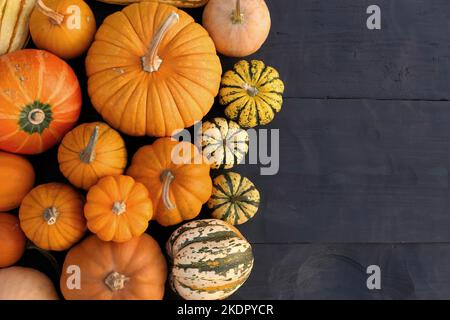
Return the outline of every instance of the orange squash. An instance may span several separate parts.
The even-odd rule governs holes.
[[[76,75],[67,63],[50,53],[45,51],[30,49],[26,49],[0,56],[0,149],[14,153],[29,154],[37,154],[45,151],[59,142],[66,132],[70,130],[78,119],[82,103],[80,87]]]
[[[30,162],[24,157],[0,151],[0,211],[7,211],[18,207],[25,196],[33,187],[35,180],[35,172]]]
[[[124,142],[119,133],[104,123],[98,122],[81,124],[68,133],[63,139],[58,151],[58,160],[61,172],[74,186],[87,190],[93,185],[97,183],[100,178],[110,175],[119,175],[123,173],[127,163],[127,153]]]
[[[103,178],[89,190],[86,204],[84,210],[89,230],[96,234],[101,240],[106,241],[125,242],[136,236],[139,236],[144,233],[153,214],[152,202],[146,188],[143,184],[136,182],[132,177],[120,175],[122,176],[108,176]]]
[[[150,135],[155,136],[171,136],[175,131],[191,126],[207,114],[214,102],[214,97],[218,94],[222,69],[213,42],[204,28],[195,22],[193,18],[175,7],[154,2],[142,2],[131,5],[106,18],[97,33],[86,59],[86,65],[88,78],[88,91],[95,108],[111,126],[129,135],[136,136]]]
[[[30,31],[33,41],[38,48],[44,49],[49,51],[64,59],[71,59],[79,56],[86,51],[92,42],[96,31],[96,24],[94,15],[89,6],[83,0],[37,0],[36,7],[31,16],[30,21]]]
[[[89,237],[69,251],[64,262],[60,285],[64,298],[68,300],[159,300],[163,298],[167,273],[167,264],[158,244],[150,235],[144,234],[124,243],[104,242],[94,235]],[[73,280],[75,273],[73,266],[77,266],[79,270],[79,283]]]
[[[21,258],[23,254],[25,249],[26,239],[24,234],[20,228],[19,220],[16,216],[6,213],[0,213],[0,268],[10,266],[14,264]]]
[[[19,212],[20,225],[26,236],[35,244],[40,248],[47,250],[54,250],[59,251],[66,250],[81,239],[85,232],[86,228],[86,222],[83,213],[83,209],[84,201],[81,195],[71,186],[59,183],[48,183],[34,188],[23,200]]]
[[[171,5],[182,8],[195,8],[203,6],[209,1],[207,0],[96,0],[98,1],[106,3],[121,5],[127,5],[133,3],[147,1],[153,1]]]
[[[151,145],[140,148],[134,156],[127,174],[144,184],[150,192],[153,202],[155,213],[155,218],[160,225],[167,226],[174,225],[186,220],[193,219],[199,214],[203,204],[207,202],[212,192],[212,181],[209,175],[210,166],[193,144],[186,142],[178,142],[168,138],[160,138]]]
[[[209,32],[219,52],[227,56],[236,57],[244,57],[254,53],[261,47],[266,40],[270,32],[271,24],[270,12],[264,0],[210,0],[206,6],[203,15],[203,25]]]

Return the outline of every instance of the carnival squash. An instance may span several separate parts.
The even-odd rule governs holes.
[[[78,119],[81,107],[81,91],[76,75],[67,63],[50,53],[45,51],[30,49],[26,49],[0,56],[0,149],[14,153],[31,154],[42,153],[59,142],[66,132],[70,130]]]
[[[141,2],[129,6],[119,12],[113,14],[106,18],[96,34],[95,40],[87,55],[86,64],[88,78],[88,91],[95,108],[112,127],[132,136],[171,136],[175,131],[191,126],[209,111],[219,90],[221,71],[221,65],[213,43],[205,29],[184,12],[172,6],[150,2]]]
[[[165,4],[171,5],[182,8],[195,8],[203,6],[209,1],[207,0],[96,0],[98,1],[106,3],[122,5],[126,5],[138,2],[151,1],[157,2]]]
[[[158,223],[164,226],[174,225],[186,220],[193,219],[199,214],[203,204],[207,202],[211,194],[212,188],[212,182],[209,175],[210,169],[209,163],[203,158],[197,148],[189,142],[178,142],[168,138],[160,138],[151,145],[140,148],[133,157],[132,162],[127,174],[144,184],[150,192],[152,199],[155,213],[154,217]]]
[[[259,192],[251,181],[247,178],[232,172],[228,172],[216,177],[213,181],[213,190],[211,198],[208,202],[208,206],[212,211],[212,215],[214,218],[223,220],[231,224],[235,225],[244,223],[253,217],[257,212],[260,202],[260,196]]]
[[[168,240],[166,248],[172,264],[169,280],[173,290],[186,300],[214,300],[225,299],[238,290],[248,278],[252,270],[254,259],[251,246],[237,229],[221,220],[211,219],[193,221],[185,224],[175,231]]]
[[[64,176],[75,186],[87,190],[93,185],[97,183],[99,179],[105,176],[122,174],[127,164],[127,153],[124,141],[118,132],[114,130],[106,124],[101,122],[81,124],[68,133],[63,139],[58,150],[58,160],[60,169]]]
[[[36,4],[36,8],[33,12],[30,19],[30,30],[33,41],[38,48],[47,50],[64,59],[71,59],[79,56],[87,50],[94,38],[96,27],[95,17],[89,6],[83,0],[37,0]]]
[[[27,44],[29,37],[29,19],[34,7],[36,0],[24,0],[20,1],[0,0],[0,55],[22,49]]]
[[[264,0],[210,0],[206,6],[203,15],[203,26],[207,29],[215,43],[217,50],[224,55],[234,57],[244,57],[254,53],[261,47],[266,40],[269,34],[271,26],[271,20],[269,10]]]
[[[227,120],[223,118],[215,118],[209,121],[203,122],[201,131],[196,138],[197,139],[196,144],[202,147],[202,153],[208,160],[212,169],[230,169],[235,165],[241,163],[249,149],[249,137],[247,131],[243,130],[236,122]]]
[[[167,273],[167,264],[158,244],[150,235],[144,234],[124,243],[104,242],[94,235],[89,237],[69,251],[65,259],[60,283],[60,287],[65,299],[70,300],[159,300],[163,298]],[[79,273],[75,274],[73,266],[78,266]],[[77,284],[76,276],[80,276]]]
[[[118,176],[109,176],[101,178],[89,191],[87,195],[87,201],[84,210],[89,230],[97,235],[101,240],[106,241],[124,242],[129,240],[144,233],[153,214],[152,202],[148,191],[144,185],[137,182],[131,177],[122,175]]]
[[[25,236],[20,227],[19,220],[16,216],[6,213],[0,213],[0,268],[10,266],[16,263],[22,256],[24,252],[25,248],[26,240]]]
[[[283,103],[284,83],[280,78],[277,70],[272,67],[265,65],[263,61],[253,60],[250,62],[243,60],[235,64],[233,70],[228,71],[224,74],[220,91],[219,98],[220,103],[225,106],[225,113],[228,118],[239,123],[240,126],[245,128],[269,124],[274,118],[276,113],[280,111]]]
[[[59,183],[47,183],[34,188],[23,200],[19,212],[20,225],[26,236],[36,245],[40,248],[47,250],[63,251],[69,248],[81,239],[85,232],[86,228],[86,222],[83,213],[83,209],[84,201],[81,195],[71,186]]]
[[[52,282],[46,275],[34,269],[15,266],[12,267],[0,269],[0,300],[59,300],[58,295]]]
[[[30,162],[24,157],[0,151],[0,211],[7,211],[19,207],[22,200],[33,187],[35,180],[35,172]]]

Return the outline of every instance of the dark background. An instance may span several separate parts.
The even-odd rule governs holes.
[[[450,298],[450,82],[450,2],[446,0],[338,0],[321,1],[309,0],[266,0],[272,15],[272,29],[268,40],[260,51],[250,58],[261,59],[278,69],[286,85],[285,102],[282,110],[268,128],[280,128],[280,172],[274,176],[260,176],[260,165],[242,165],[234,169],[252,180],[261,191],[262,203],[256,217],[239,228],[253,245],[255,257],[255,267],[248,281],[232,298],[237,299],[351,299],[399,299]],[[38,184],[66,180],[58,170],[56,147],[44,154],[30,158],[36,170]],[[84,103],[80,122],[90,122],[102,119],[92,107],[87,94],[84,61],[83,57],[70,62],[77,73],[83,90]],[[20,264],[37,268],[53,278],[58,288],[58,274],[41,254],[28,250]],[[368,30],[366,26],[366,8],[374,3],[381,7],[382,30]],[[366,286],[366,267],[373,264],[380,265],[382,290],[368,290]],[[108,15],[122,8],[87,0],[95,14],[98,25]],[[164,228],[152,222],[148,231],[162,246],[175,228]],[[124,136],[130,156],[141,146],[153,142],[152,138],[133,138]],[[224,71],[230,69],[238,59],[221,57]],[[206,119],[223,114],[223,108],[217,102]],[[200,22],[202,9],[186,10]],[[61,264],[66,253],[54,253]],[[168,288],[166,296],[170,299],[177,298]],[[205,208],[201,217],[210,216]]]

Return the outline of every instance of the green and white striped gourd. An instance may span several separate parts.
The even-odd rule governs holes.
[[[212,211],[211,215],[216,219],[220,219],[234,225],[245,223],[255,215],[258,210],[260,202],[260,194],[256,187],[248,178],[244,177],[237,173],[232,172],[228,172],[216,177],[213,181],[213,190],[212,195],[207,204]]]
[[[189,222],[181,226],[172,234],[167,243],[166,248],[172,263],[169,281],[173,290],[186,300],[218,300],[225,299],[238,290],[250,275],[254,261],[251,245],[240,233],[236,228],[220,220],[214,219],[206,219]]]
[[[209,161],[212,169],[230,169],[235,165],[241,163],[249,149],[249,136],[246,130],[242,129],[236,122],[228,120],[224,118],[215,118],[211,120],[203,123],[201,132],[197,136],[196,144],[200,146],[203,154]]]

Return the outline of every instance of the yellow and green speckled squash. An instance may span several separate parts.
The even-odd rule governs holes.
[[[236,173],[228,172],[215,178],[213,182],[213,192],[211,197],[207,204],[212,211],[212,216],[217,219],[220,219],[228,223],[235,225],[244,223],[253,217],[258,210],[260,202],[260,194],[253,183],[248,179]]]
[[[204,6],[210,0],[96,0],[98,1],[111,4],[126,5],[133,3],[148,1],[150,1],[162,3],[172,5],[181,8],[195,8]]]
[[[241,163],[249,149],[249,137],[247,131],[242,129],[236,122],[228,120],[224,118],[215,118],[211,120],[203,123],[201,132],[196,137],[198,146],[201,146],[203,156],[207,158],[210,164],[212,169],[230,169],[235,165]]]
[[[180,227],[172,234],[167,243],[167,251],[172,263],[170,279],[170,283],[173,290],[186,300],[216,300],[225,299],[238,290],[250,275],[253,265],[254,259],[251,246],[236,228],[223,221],[215,219],[206,219],[193,221],[185,224]]]
[[[265,125],[271,122],[274,118],[276,113],[280,111],[283,103],[284,83],[280,78],[277,70],[272,67],[266,65],[261,61],[253,60],[250,62],[243,60],[237,63],[232,70],[226,72],[223,76],[219,96],[221,104],[225,106],[225,113],[228,118],[239,123],[240,126],[245,128],[254,127],[258,125]]]

